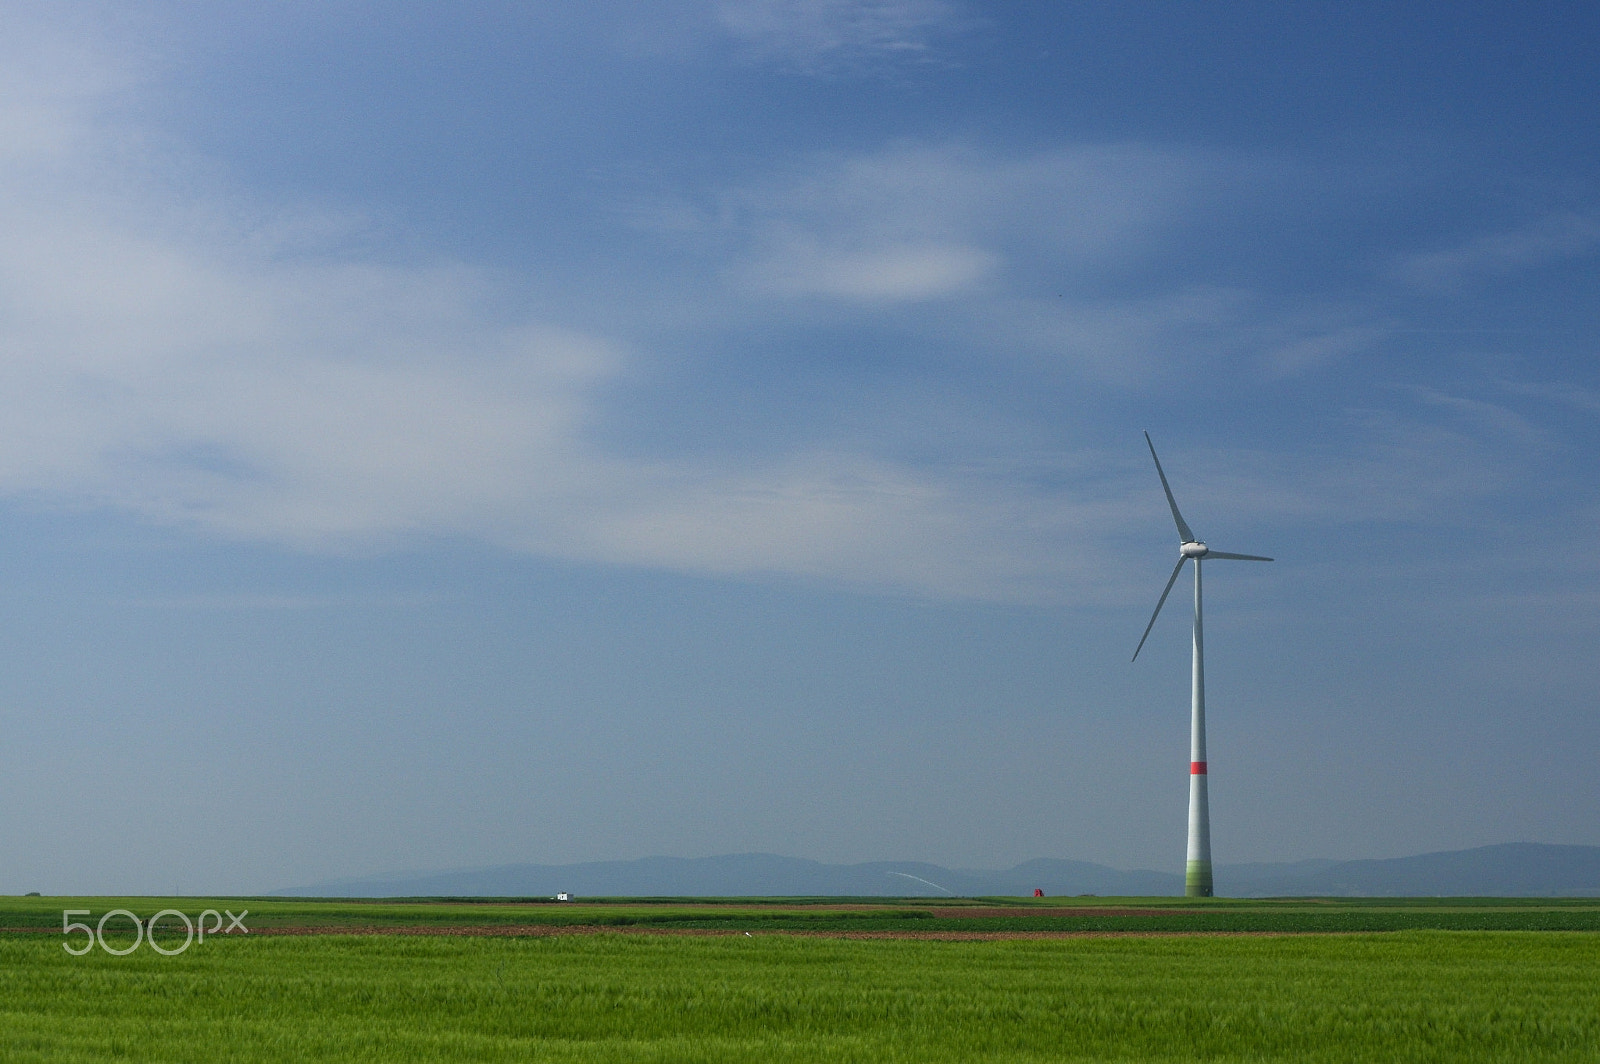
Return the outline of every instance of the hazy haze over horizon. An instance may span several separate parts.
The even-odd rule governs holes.
[[[239,892],[394,871],[765,851],[838,863],[901,859],[989,869],[1044,856],[1181,872],[1187,795],[1188,595],[1178,588],[1136,665],[1127,661],[1174,560],[1175,537],[1140,430],[1152,433],[1189,524],[1217,549],[1274,555],[1274,565],[1206,567],[1212,839],[1217,863],[1389,857],[1519,840],[1598,845],[1600,306],[1600,14],[1589,4],[1410,9],[1364,4],[968,4],[950,0],[252,5],[0,2],[0,720],[0,892]]]

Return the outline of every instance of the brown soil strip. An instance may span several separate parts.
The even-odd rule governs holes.
[[[722,929],[579,925],[344,926],[277,926],[252,928],[249,936],[358,936],[363,935],[493,937],[545,937],[600,934],[705,937],[770,936],[875,940],[986,941],[1092,938],[1286,936],[1322,936],[1377,932],[1251,931],[1053,931],[775,930],[749,931]],[[45,927],[0,928],[0,934],[27,933],[60,934],[55,928]]]
[[[969,907],[965,908],[937,908],[930,910],[934,917],[944,918],[1015,917],[1063,917],[1076,918],[1170,916],[1182,916],[1193,915],[1194,910],[1178,909],[1165,909],[1034,907],[997,907],[981,908]]]
[[[1346,934],[1341,932],[1214,931],[1051,931],[779,930],[747,931],[736,929],[676,928],[601,925],[461,925],[457,926],[277,926],[252,929],[251,935],[275,936],[362,935],[494,937],[546,937],[580,935],[634,935],[700,937],[793,937],[877,940],[986,941],[1118,937],[1231,936]]]

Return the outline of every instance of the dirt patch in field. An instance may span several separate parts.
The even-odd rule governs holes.
[[[931,908],[932,915],[939,918],[1026,917],[1056,917],[1079,918],[1173,916],[1193,915],[1189,910],[1162,909],[1037,907],[991,907],[985,908],[969,907],[953,908]]]
[[[626,927],[591,925],[471,925],[447,927],[349,927],[282,926],[252,929],[251,935],[386,935],[492,937],[545,937],[601,934],[706,937],[812,937],[875,940],[897,940],[989,941],[1097,937],[1148,937],[1157,936],[1305,934],[1309,932],[1227,931],[1000,931],[918,930],[769,930],[753,931],[700,928]]]
[[[582,925],[337,926],[307,926],[252,927],[247,937],[380,935],[384,936],[541,937],[600,935],[636,935],[704,937],[796,937],[876,940],[988,941],[1119,937],[1272,936],[1318,936],[1351,934],[1355,932],[1291,931],[999,931],[917,930],[796,930],[786,929],[751,931],[725,929]],[[61,934],[54,927],[0,928],[0,934],[30,933]]]

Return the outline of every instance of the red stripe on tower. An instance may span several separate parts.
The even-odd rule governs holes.
[[[1192,761],[1190,767],[1191,775],[1203,775],[1207,774],[1207,763],[1203,761]]]

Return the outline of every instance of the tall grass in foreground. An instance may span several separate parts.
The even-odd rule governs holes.
[[[541,938],[295,937],[214,939],[170,959],[142,950],[125,958],[66,955],[55,936],[0,936],[0,1059],[9,1062],[104,1060],[195,1062],[232,1061],[858,1061],[1590,1061],[1600,1059],[1600,937],[1591,934],[1406,932],[1388,935],[1081,939],[985,942],[871,941],[782,937],[597,936]]]

